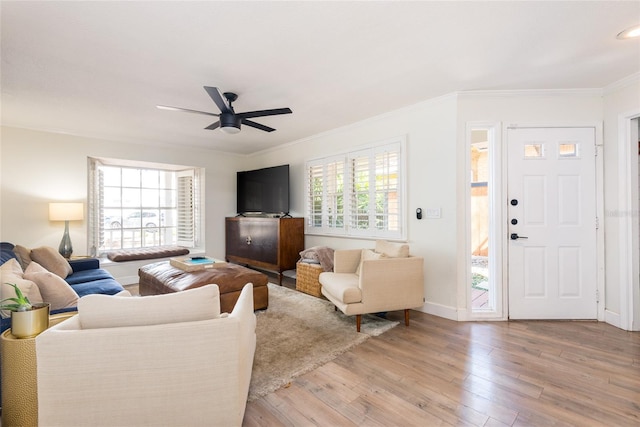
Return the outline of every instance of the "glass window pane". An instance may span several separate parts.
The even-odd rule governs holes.
[[[121,207],[121,191],[120,187],[104,187],[103,192],[103,205],[106,207]]]
[[[103,172],[104,186],[121,186],[121,168],[117,167],[102,167],[101,170]]]
[[[160,207],[159,200],[159,190],[155,189],[141,189],[141,207]]]
[[[122,224],[122,217],[120,209],[105,209],[103,218],[104,228],[107,229],[117,229],[121,228]]]
[[[578,157],[579,153],[578,152],[579,143],[561,143],[560,142],[558,151],[559,157]]]
[[[483,129],[472,130],[470,149],[471,170],[470,207],[470,215],[471,271],[471,310],[487,310],[492,308],[491,303],[489,282],[490,230],[490,205],[489,198],[491,182],[489,165],[491,160],[491,156],[488,131]],[[542,153],[542,146],[538,144],[529,144],[525,150],[525,157],[540,157]]]
[[[141,207],[141,197],[139,188],[122,188],[122,206],[127,207]]]
[[[141,172],[142,188],[158,188],[159,184],[159,171],[155,170],[142,170]]]
[[[140,178],[140,170],[138,169],[122,168],[122,187],[140,187],[141,183]]]
[[[176,207],[176,192],[173,190],[165,189],[167,190],[159,190],[159,206],[162,207]]]
[[[544,144],[538,143],[534,143],[532,144],[525,144],[524,148],[525,150],[525,158],[539,158],[544,157]]]

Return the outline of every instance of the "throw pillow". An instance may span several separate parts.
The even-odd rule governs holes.
[[[29,266],[25,272],[23,277],[36,283],[44,301],[50,303],[50,310],[55,310],[77,306],[78,295],[66,281],[57,275],[48,271],[34,261]]]
[[[31,250],[23,246],[19,245],[14,245],[13,251],[21,266],[24,271],[31,261],[30,254]]]
[[[96,294],[84,296],[78,300],[78,316],[80,324],[83,329],[90,329],[135,326],[142,326],[186,322],[213,319],[220,317],[220,297],[218,285],[207,285],[197,288],[174,293],[142,297],[112,296]]]
[[[376,245],[375,252],[384,254],[388,257],[393,258],[400,258],[409,257],[409,244],[389,242],[382,240],[377,240]]]
[[[32,250],[30,255],[32,260],[38,263],[48,271],[53,273],[59,276],[63,279],[73,272],[72,268],[68,261],[57,251],[50,247],[39,247]]]
[[[356,275],[360,275],[361,268],[362,266],[362,262],[365,260],[373,260],[382,259],[388,257],[384,254],[375,252],[369,249],[363,249],[361,255],[360,263],[359,264],[356,271]]]
[[[23,278],[23,272],[19,263],[16,259],[12,258],[0,267],[0,299],[5,300],[3,299],[15,297],[15,291],[13,287],[7,284],[9,283],[17,285],[21,291],[29,300],[33,304],[38,303],[42,303],[43,299],[38,287],[34,282]],[[10,311],[4,309],[0,314],[1,317],[10,317]]]

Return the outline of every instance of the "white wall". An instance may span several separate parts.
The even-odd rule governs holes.
[[[304,169],[305,161],[347,151],[355,147],[380,141],[399,136],[406,136],[408,157],[407,166],[408,172],[407,201],[408,239],[412,254],[425,257],[425,295],[428,303],[423,310],[437,312],[441,309],[449,312],[456,304],[456,172],[456,96],[448,96],[432,100],[306,139],[257,155],[253,161],[254,166],[269,166],[290,163],[292,210],[294,216],[304,216]],[[305,247],[325,245],[336,249],[374,247],[374,241],[306,235]],[[439,207],[443,210],[441,219],[416,219],[415,211],[419,206],[424,210],[429,207]]]
[[[212,151],[125,143],[13,128],[1,127],[0,166],[0,240],[31,247],[46,245],[57,248],[62,237],[64,227],[63,223],[48,221],[48,203],[52,201],[77,201],[87,203],[87,157],[104,157],[162,163],[176,164],[206,168],[206,199],[205,214],[207,219],[205,236],[207,253],[220,258],[224,257],[224,217],[235,210],[236,171],[240,169],[247,158]],[[70,222],[70,233],[75,255],[87,254],[87,221]],[[122,275],[129,276],[136,275],[137,268],[132,267],[132,271],[117,271]]]

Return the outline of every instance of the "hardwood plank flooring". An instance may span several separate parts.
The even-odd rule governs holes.
[[[372,338],[328,363],[294,380],[291,385],[247,404],[243,426],[607,426],[640,426],[640,333],[623,331],[604,323],[580,321],[455,322],[412,310],[410,327],[403,326],[403,312],[388,313],[388,318],[401,322],[398,326],[379,337]]]

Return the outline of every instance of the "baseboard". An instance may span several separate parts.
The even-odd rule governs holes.
[[[620,314],[612,312],[608,310],[605,310],[605,322],[614,326],[621,329],[624,329],[621,324]]]
[[[416,310],[426,313],[451,320],[458,321],[458,315],[456,307],[445,306],[440,304],[430,302],[426,302],[421,308]]]

